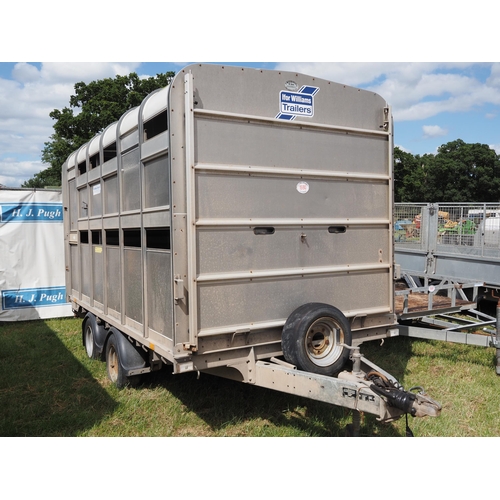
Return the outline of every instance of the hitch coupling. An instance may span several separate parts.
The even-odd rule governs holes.
[[[424,389],[420,387],[415,387],[405,392],[402,386],[397,385],[382,374],[381,373],[372,371],[366,375],[366,379],[371,382],[370,389],[377,394],[386,400],[389,406],[392,406],[414,417],[421,417],[428,416],[435,417],[439,416],[442,408],[440,404],[426,395]],[[417,390],[419,392],[411,392]]]

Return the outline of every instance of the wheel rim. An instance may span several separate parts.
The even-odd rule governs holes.
[[[315,365],[325,367],[331,365],[342,355],[343,349],[341,345],[344,341],[344,332],[338,323],[331,318],[327,317],[323,317],[318,319],[312,323],[308,330],[304,340],[306,349],[307,356]]]
[[[94,344],[93,339],[93,331],[90,325],[87,325],[85,331],[85,347],[88,357],[92,357],[93,353]]]
[[[108,356],[108,375],[112,382],[116,382],[118,378],[118,364],[119,362],[117,353],[113,345],[111,345],[109,349]]]

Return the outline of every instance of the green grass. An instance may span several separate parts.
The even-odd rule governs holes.
[[[147,375],[137,389],[117,390],[107,378],[104,363],[88,359],[81,343],[81,319],[59,319],[12,323],[0,323],[0,436],[190,436],[249,436],[256,437],[345,436],[345,426],[351,422],[351,413],[345,409],[203,374],[197,379],[195,372],[177,376],[164,371]],[[397,378],[407,388],[417,385],[424,387],[428,394],[443,405],[442,415],[437,418],[409,419],[410,426],[416,436],[500,436],[500,411],[498,407],[498,391],[500,380],[495,371],[495,349],[411,339],[401,337],[386,340],[381,346],[379,342],[369,342],[361,349],[364,355]],[[362,436],[405,436],[405,419],[389,424],[380,424],[373,415],[362,415]]]

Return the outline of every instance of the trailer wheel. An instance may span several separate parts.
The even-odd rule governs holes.
[[[106,347],[106,365],[108,377],[116,386],[117,388],[121,389],[127,386],[131,386],[135,387],[139,381],[139,376],[127,376],[121,362],[120,354],[115,335],[111,334],[108,339]]]
[[[351,345],[352,336],[349,324],[346,318],[339,309],[327,304],[315,303],[308,303],[295,310],[286,321],[282,333],[282,349],[285,359],[303,370],[330,376],[340,372],[349,358],[349,350],[341,344]]]
[[[83,342],[87,355],[91,359],[99,359],[100,357],[96,344],[97,321],[93,314],[88,313],[85,318],[84,322],[83,331]]]

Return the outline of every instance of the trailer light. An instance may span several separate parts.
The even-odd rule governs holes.
[[[176,374],[192,371],[194,370],[194,365],[192,361],[190,362],[182,363],[178,363],[174,365],[174,373],[178,373]]]

